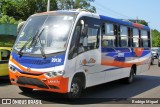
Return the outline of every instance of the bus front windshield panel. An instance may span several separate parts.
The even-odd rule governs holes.
[[[28,43],[22,51],[23,53],[32,54],[41,54],[41,49],[42,47],[45,53],[46,54],[50,54],[55,53],[62,52],[66,50],[66,43],[69,36],[69,33],[71,29],[74,19],[74,17],[70,15],[57,15],[49,16],[45,15],[47,16],[33,16],[29,18],[21,32],[20,32],[15,44],[14,47],[15,50],[20,51],[25,44]],[[34,40],[34,44],[33,42]],[[35,37],[36,36],[38,37]]]

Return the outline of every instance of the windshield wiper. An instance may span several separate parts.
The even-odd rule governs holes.
[[[18,53],[19,56],[21,57],[23,55],[22,51],[32,39],[32,42],[38,34],[38,30],[35,35],[36,36],[31,37],[22,47]]]
[[[36,45],[36,42],[37,40],[40,36],[44,30],[44,28],[39,32],[38,30],[35,35],[36,36],[31,37],[22,47],[18,53],[20,57],[23,55],[22,51],[27,45],[30,41],[32,41],[30,46],[29,46],[30,48],[32,44]],[[43,58],[47,58],[46,57],[44,53],[44,51],[45,50],[41,49],[40,48],[42,56]],[[42,43],[40,41],[41,47],[42,48]]]
[[[45,60],[46,56],[44,50],[44,48],[41,42],[40,36],[37,38],[39,38],[40,46],[41,44],[40,50],[42,55],[42,59],[43,57]]]

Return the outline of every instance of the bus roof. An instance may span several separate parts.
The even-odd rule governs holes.
[[[36,15],[50,15],[59,14],[72,15],[76,15],[80,13],[76,11],[48,11],[50,12],[45,12],[33,14]]]
[[[119,24],[129,26],[138,28],[148,30],[149,30],[151,29],[147,26],[141,24],[135,23],[128,21],[124,21],[119,19],[113,18],[106,16],[100,15],[100,19],[105,20],[110,22]]]
[[[107,16],[101,15],[99,15],[100,19],[105,21],[109,21],[110,22],[119,24],[127,26],[135,27],[140,29],[149,30],[151,29],[147,26],[141,24],[135,23],[129,21],[125,21],[120,19],[112,18]],[[85,12],[89,14],[96,15],[98,14],[87,12],[89,11],[79,10],[75,11],[77,10],[67,10],[69,11],[64,10],[60,10],[58,11],[53,11],[38,13],[34,15],[49,15],[60,14],[73,15],[77,15],[82,12]]]

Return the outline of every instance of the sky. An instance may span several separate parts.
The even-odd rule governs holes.
[[[158,29],[156,30],[160,31],[160,0],[94,0],[96,1],[91,4],[96,7],[96,10],[98,14],[107,16],[115,18],[124,19],[137,19],[144,20],[149,23],[149,27],[152,29]]]

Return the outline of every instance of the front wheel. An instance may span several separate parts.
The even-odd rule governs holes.
[[[76,77],[77,78],[73,78],[71,85],[70,92],[68,94],[68,98],[71,99],[79,98],[81,94],[82,90],[82,85],[80,79]]]
[[[33,89],[24,87],[19,86],[19,88],[22,92],[27,93],[29,93],[33,91]]]
[[[132,67],[130,73],[129,77],[126,78],[126,82],[130,84],[131,83],[133,82],[135,73],[133,68]]]

